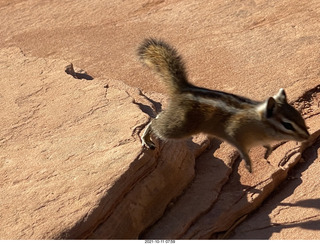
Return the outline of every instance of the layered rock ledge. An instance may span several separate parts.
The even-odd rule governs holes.
[[[254,174],[248,174],[236,151],[228,144],[215,140],[210,143],[203,134],[188,140],[164,142],[157,141],[157,149],[153,151],[141,148],[139,133],[165,101],[165,96],[155,93],[143,94],[139,89],[131,87],[117,80],[93,79],[79,79],[64,70],[71,65],[62,60],[26,56],[18,47],[0,49],[1,92],[0,90],[2,124],[0,138],[1,202],[0,239],[133,239],[137,238],[152,239],[190,239],[225,238],[230,235],[230,231],[265,200],[288,175],[288,171],[298,163],[311,165],[319,161],[318,156],[309,150],[318,150],[320,130],[319,117],[320,86],[316,86],[312,89],[304,92],[293,103],[303,114],[312,134],[311,138],[303,144],[289,142],[278,145],[268,159],[269,163],[262,159],[264,151],[260,148],[253,149],[251,155],[254,162]],[[320,218],[318,214],[314,219],[316,224]],[[86,74],[76,69],[75,74]]]
[[[1,0],[0,5],[0,109],[1,117],[0,140],[0,239],[56,239],[175,238],[194,239],[220,238],[243,239],[320,239],[319,134],[320,34],[320,2],[316,0],[267,0],[217,1],[169,0],[108,1],[88,0],[77,1]],[[175,46],[185,61],[190,80],[200,86],[238,94],[258,100],[271,96],[281,87],[285,88],[290,102],[303,114],[312,135],[308,142],[301,144],[290,142],[277,145],[267,161],[263,159],[264,149],[259,147],[251,150],[254,174],[247,173],[236,151],[230,145],[216,140],[210,141],[202,134],[185,141],[157,142],[157,150],[149,151],[141,147],[139,136],[150,118],[166,106],[165,91],[153,74],[138,62],[135,52],[140,42],[147,37],[161,38]]]

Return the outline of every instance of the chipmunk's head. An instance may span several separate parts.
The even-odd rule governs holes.
[[[277,139],[282,140],[288,140],[303,141],[308,139],[310,135],[308,131],[304,120],[299,112],[292,106],[288,104],[286,94],[282,87],[277,94],[272,97],[270,97],[264,102],[263,109],[263,114],[265,121],[271,125],[275,130]]]

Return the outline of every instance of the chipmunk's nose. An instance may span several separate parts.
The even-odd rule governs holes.
[[[303,134],[301,134],[301,138],[304,140],[305,140],[309,139],[310,135],[310,134],[307,129],[305,129]]]

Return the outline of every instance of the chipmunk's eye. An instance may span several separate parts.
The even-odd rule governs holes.
[[[295,131],[295,130],[291,123],[285,122],[282,121],[281,124],[288,130]]]

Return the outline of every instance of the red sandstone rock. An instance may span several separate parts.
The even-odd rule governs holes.
[[[2,124],[0,135],[0,192],[1,198],[0,239],[24,239],[93,238],[97,239],[128,238],[206,239],[211,238],[256,239],[318,239],[319,210],[317,206],[320,193],[318,189],[319,107],[319,14],[320,4],[316,1],[248,1],[234,2],[156,1],[67,1],[16,0],[0,2],[0,15],[3,21],[0,27],[0,70],[1,74],[0,109]],[[174,45],[184,58],[191,81],[199,85],[235,93],[255,99],[263,99],[272,95],[282,86],[286,89],[289,98],[305,117],[312,136],[308,142],[300,145],[290,141],[278,147],[265,162],[263,148],[254,148],[250,153],[253,160],[253,174],[248,174],[231,145],[214,140],[210,148],[207,139],[202,135],[185,141],[157,142],[158,149],[154,152],[140,148],[139,134],[150,117],[166,105],[166,97],[156,92],[164,92],[163,87],[150,71],[141,66],[136,57],[135,51],[139,43],[148,36],[160,37]],[[86,70],[87,74],[77,68],[68,75],[64,68],[71,63]],[[246,216],[258,209],[237,228]],[[273,197],[263,203],[271,193]]]

